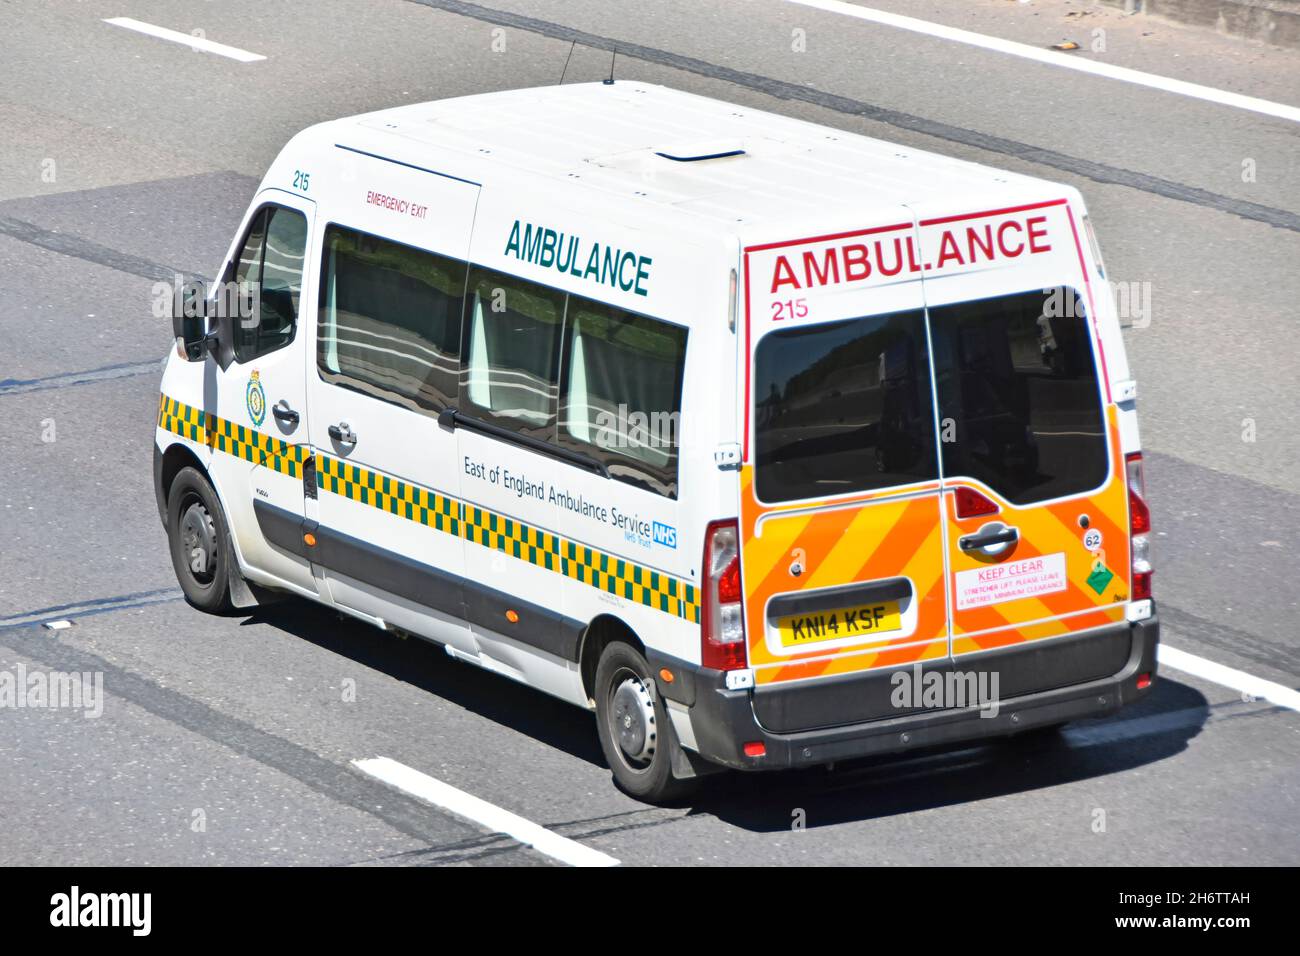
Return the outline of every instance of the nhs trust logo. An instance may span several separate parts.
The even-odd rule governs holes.
[[[677,533],[675,527],[665,524],[661,522],[655,521],[652,526],[654,543],[656,544],[675,549],[677,546]]]

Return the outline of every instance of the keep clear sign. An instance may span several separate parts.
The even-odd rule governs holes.
[[[1057,553],[955,573],[957,605],[959,610],[973,608],[1061,591],[1067,588],[1065,553]]]

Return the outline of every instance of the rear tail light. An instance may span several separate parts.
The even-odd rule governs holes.
[[[1142,457],[1140,453],[1130,453],[1125,457],[1129,504],[1131,545],[1131,562],[1132,578],[1130,599],[1134,601],[1152,599],[1152,567],[1149,555],[1149,534],[1151,530],[1150,511],[1145,499]]]
[[[711,522],[706,529],[703,559],[701,662],[704,667],[721,670],[743,669],[746,665],[745,633],[743,619],[743,589],[741,584],[738,524],[733,520]]]

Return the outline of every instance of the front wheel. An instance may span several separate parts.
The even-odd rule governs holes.
[[[185,467],[176,476],[171,485],[168,497],[168,523],[169,547],[177,579],[188,601],[201,610],[211,613],[222,613],[231,607],[229,580],[232,572],[226,520],[215,491],[205,475],[193,467]]]
[[[671,771],[673,751],[678,745],[662,700],[656,691],[649,665],[641,654],[627,643],[614,642],[604,648],[597,666],[595,684],[596,715],[601,746],[618,786],[630,795],[646,802],[657,803],[680,799],[691,791],[696,781],[676,779]]]

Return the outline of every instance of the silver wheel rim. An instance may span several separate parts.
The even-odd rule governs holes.
[[[217,558],[217,534],[211,515],[201,501],[195,500],[182,512],[179,530],[183,561],[192,578],[202,587],[211,584],[215,576],[215,566]]]
[[[657,724],[653,698],[643,679],[630,671],[624,670],[614,678],[610,700],[610,728],[624,763],[631,769],[638,772],[646,770],[653,761],[657,747]]]

